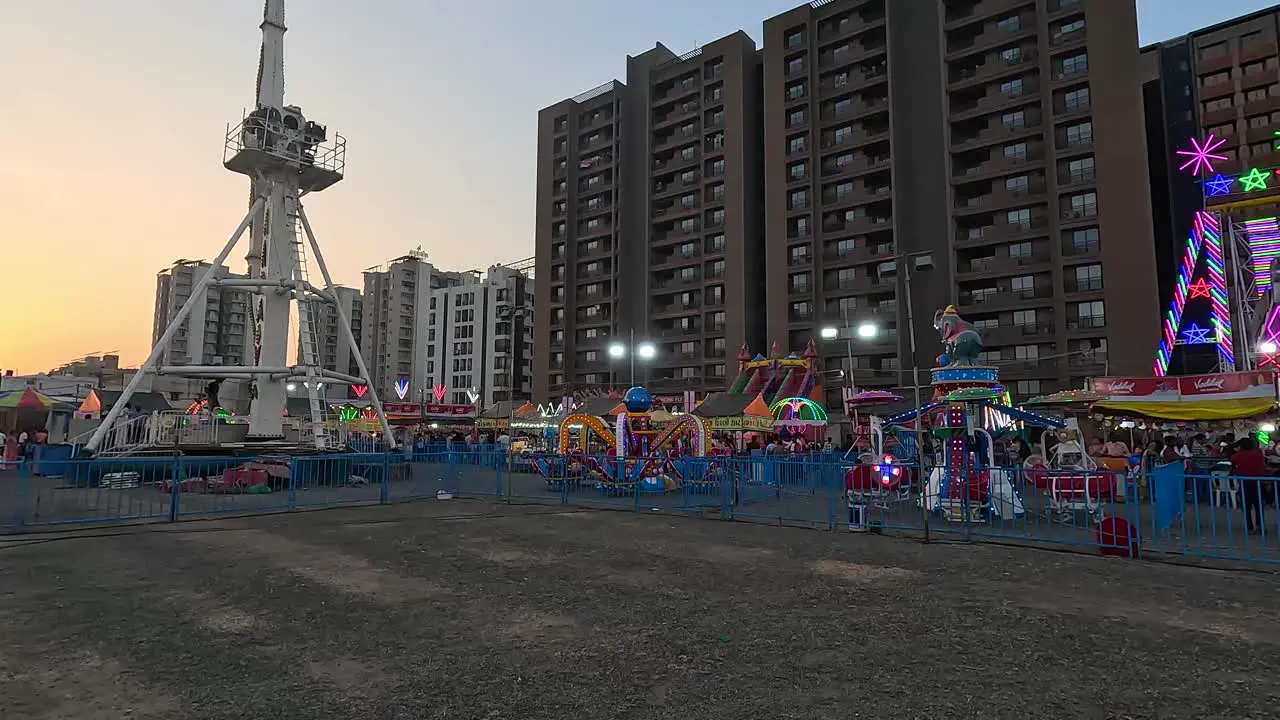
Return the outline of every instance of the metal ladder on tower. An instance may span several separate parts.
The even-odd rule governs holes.
[[[303,384],[307,391],[310,409],[312,434],[315,446],[319,450],[329,449],[329,439],[324,424],[323,392],[322,379],[319,373],[320,359],[316,330],[315,303],[309,292],[300,287],[295,290],[298,303],[299,333],[299,363],[306,368],[307,381]],[[295,232],[290,244],[293,267],[295,271],[295,280],[309,284],[307,270],[305,247],[306,238],[299,220],[295,214],[290,220]]]

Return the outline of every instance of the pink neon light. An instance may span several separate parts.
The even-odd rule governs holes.
[[[1230,159],[1226,156],[1212,152],[1227,142],[1226,138],[1215,138],[1214,134],[1209,134],[1202,144],[1195,138],[1189,138],[1191,150],[1178,150],[1175,154],[1188,158],[1179,168],[1179,170],[1189,170],[1193,175],[1214,173],[1213,161],[1225,161]]]

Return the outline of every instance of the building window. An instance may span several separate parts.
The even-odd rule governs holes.
[[[1037,327],[1037,311],[1032,308],[1027,310],[1016,310],[1013,314],[1013,322],[1014,326],[1025,329]]]
[[[1034,296],[1034,276],[1016,276],[1011,279],[1011,290],[1016,293],[1021,297],[1025,298]]]
[[[793,57],[795,58],[788,59],[786,65],[786,74],[789,75],[797,74],[803,71],[804,67],[803,57]]]
[[[807,208],[809,205],[807,190],[802,189],[790,192],[788,203],[789,209],[794,210]]]
[[[799,135],[788,138],[788,152],[792,154],[803,152],[807,150],[807,137],[803,135]]]
[[[722,233],[718,233],[708,238],[708,252],[718,252],[723,250],[725,245],[725,235]]]
[[[1017,78],[1003,82],[1000,86],[999,90],[1001,94],[1010,97],[1016,97],[1023,94],[1024,86],[1021,78]]]
[[[1088,145],[1092,143],[1092,122],[1083,122],[1068,127],[1066,130],[1066,141],[1068,146],[1073,146]]]
[[[1088,61],[1087,54],[1082,53],[1062,60],[1061,75],[1064,77],[1080,73],[1088,72]]]
[[[1019,380],[1016,384],[1016,389],[1018,394],[1023,397],[1029,397],[1041,394],[1041,380]]]
[[[852,136],[852,128],[847,125],[835,129],[833,136],[833,144],[842,144]]]
[[[999,54],[1003,62],[1010,65],[1016,64],[1020,62],[1023,55],[1021,47],[1006,48]]]
[[[1080,292],[1101,290],[1103,281],[1102,278],[1102,267],[1099,263],[1090,265],[1078,266],[1074,268],[1075,289]]]
[[[1103,300],[1083,302],[1077,304],[1076,312],[1077,320],[1076,324],[1078,329],[1100,328],[1105,327],[1105,308]]]
[[[919,270],[928,270],[934,268],[934,262],[931,253],[913,256],[913,261],[914,269]]]
[[[1097,212],[1097,204],[1096,193],[1090,192],[1070,196],[1069,200],[1070,204],[1070,218],[1091,217],[1096,216]]]
[[[1064,94],[1063,106],[1065,111],[1069,112],[1088,108],[1090,104],[1090,95],[1088,86],[1068,91]]]
[[[1006,213],[1006,224],[1014,226],[1019,226],[1024,229],[1029,228],[1031,224],[1030,209],[1024,208],[1023,209],[1011,210]]]
[[[1025,192],[1029,185],[1029,177],[1025,175],[1021,175],[1005,179],[1005,190],[1011,193],[1016,193]]]
[[[1096,227],[1071,231],[1070,238],[1072,253],[1077,254],[1095,252],[1099,251],[1100,243],[1099,231]]]
[[[1014,14],[1000,19],[996,24],[997,29],[1001,32],[1006,33],[1013,33],[1018,31],[1022,28],[1021,20],[1019,15]]]
[[[1003,151],[1004,157],[1008,159],[1025,159],[1027,154],[1027,146],[1025,142],[1022,142],[1004,146]]]
[[[1002,125],[1009,128],[1024,128],[1026,125],[1025,112],[1020,110],[1015,112],[1004,113],[1001,118]]]
[[[1210,87],[1231,82],[1231,75],[1230,71],[1223,71],[1206,76],[1201,79],[1201,87]]]
[[[791,181],[803,180],[807,174],[807,167],[805,162],[797,162],[788,166],[788,170]]]
[[[1096,176],[1095,165],[1095,159],[1091,156],[1071,160],[1068,164],[1069,179],[1071,183],[1078,183],[1093,182]]]
[[[806,123],[805,112],[803,109],[797,109],[790,112],[788,116],[787,127],[794,127],[802,125]]]

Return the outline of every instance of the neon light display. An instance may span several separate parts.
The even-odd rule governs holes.
[[[1211,288],[1205,280],[1202,278],[1192,283],[1188,288],[1188,294],[1187,299],[1209,299],[1211,295]]]
[[[1216,338],[1212,338],[1209,334],[1212,332],[1212,328],[1201,328],[1195,323],[1190,323],[1181,333],[1184,344],[1196,345],[1201,344],[1212,344],[1216,342]]]
[[[352,384],[351,388],[357,399],[362,399],[366,393],[368,389],[368,385],[356,384]]]
[[[1247,192],[1267,189],[1267,180],[1270,176],[1270,173],[1265,173],[1256,168],[1252,168],[1249,172],[1236,179],[1242,186],[1242,191]]]
[[[398,378],[394,386],[394,389],[399,399],[404,400],[408,393],[409,389],[409,382],[408,378],[403,376]]]
[[[1190,171],[1194,175],[1214,172],[1213,161],[1225,161],[1229,159],[1226,155],[1214,154],[1215,150],[1227,142],[1225,138],[1216,138],[1212,133],[1201,143],[1194,138],[1189,139],[1190,149],[1178,150],[1176,154],[1186,159],[1178,170]]]
[[[1231,194],[1235,181],[1234,177],[1225,176],[1221,173],[1217,173],[1211,178],[1204,180],[1203,185],[1207,196],[1214,196]]]
[[[351,421],[357,419],[360,415],[359,409],[349,406],[343,406],[339,408],[339,418],[344,421]]]
[[[1197,211],[1194,224],[1196,234],[1201,235],[1208,281],[1210,286],[1211,324],[1215,328],[1219,355],[1226,368],[1234,368],[1235,363],[1229,305],[1225,278],[1226,274],[1223,252],[1223,243],[1217,216],[1209,212]]]
[[[1152,373],[1159,378],[1167,373],[1173,349],[1176,345],[1177,331],[1180,325],[1184,308],[1188,297],[1189,283],[1199,260],[1201,243],[1199,237],[1194,233],[1188,239],[1179,267],[1179,274],[1174,287],[1172,300],[1164,321],[1163,330]]]
[[[437,402],[438,403],[442,403],[447,391],[447,386],[440,384],[434,384],[432,387],[434,396]]]
[[[1254,277],[1254,285],[1260,297],[1272,289],[1271,267],[1276,259],[1280,257],[1280,221],[1275,217],[1250,220],[1239,223],[1244,229],[1247,245],[1249,249]]]
[[[770,413],[778,420],[810,421],[822,423],[826,423],[828,418],[824,408],[816,402],[808,398],[800,397],[791,397],[776,400],[770,405]]]
[[[1280,367],[1280,321],[1280,305],[1274,305],[1270,309],[1262,327],[1261,340],[1258,348],[1262,356],[1258,363],[1258,368],[1260,369],[1269,365],[1273,367]]]

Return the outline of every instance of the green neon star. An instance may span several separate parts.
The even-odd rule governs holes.
[[[1238,180],[1242,185],[1244,191],[1261,190],[1267,189],[1266,180],[1270,174],[1261,172],[1258,168],[1252,168],[1249,173],[1239,177]]]
[[[1273,131],[1273,136],[1277,138],[1275,142],[1274,150],[1280,151],[1280,131]]]

